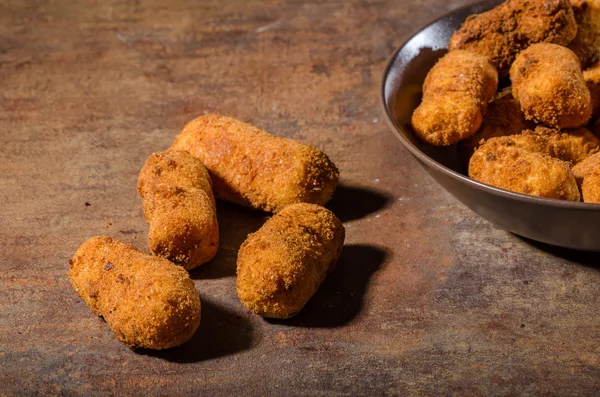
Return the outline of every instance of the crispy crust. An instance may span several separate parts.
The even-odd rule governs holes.
[[[480,182],[504,189],[520,193],[541,197],[575,201],[580,201],[580,193],[574,177],[567,163],[543,154],[532,152],[513,145],[507,145],[503,138],[492,138],[476,150],[469,163],[469,177]]]
[[[250,310],[264,317],[277,318],[290,318],[300,311],[316,291],[327,275],[333,268],[341,252],[345,235],[344,227],[337,217],[330,211],[320,206],[312,204],[295,204],[287,207],[271,218],[255,233],[250,235],[240,248],[237,261],[237,294],[243,304]]]
[[[460,29],[455,32],[449,41],[449,50],[461,49],[473,51],[487,56],[498,71],[501,77],[506,76],[512,63],[519,52],[536,43],[545,42],[567,45],[574,39],[577,33],[577,26],[571,5],[568,0],[508,0],[490,11],[468,17]]]
[[[520,103],[523,111],[527,119],[537,121],[549,126],[559,128],[576,128],[586,124],[591,117],[592,109],[590,93],[585,83],[578,58],[571,50],[555,44],[539,43],[531,46],[519,54],[510,70],[510,76],[513,86],[513,94]]]
[[[510,88],[499,92],[489,104],[481,127],[475,135],[460,142],[460,150],[464,158],[468,161],[476,149],[486,140],[495,137],[514,135],[519,134],[525,130],[535,128],[535,123],[526,120],[525,116],[521,110],[519,102],[514,98]]]
[[[497,138],[493,138],[497,141],[505,145],[512,145],[530,151],[548,155],[571,164],[576,164],[583,160],[589,156],[600,151],[600,140],[588,130],[584,128],[565,130],[559,130],[548,128],[543,126],[539,126],[532,130],[525,130],[520,134]]]
[[[138,177],[138,191],[144,201],[144,215],[150,227],[148,239],[149,248],[153,254],[166,258],[188,270],[196,267],[212,259],[217,251],[219,243],[219,234],[215,201],[208,172],[199,160],[184,151],[168,151],[152,154],[147,160]]]
[[[338,181],[339,173],[336,167],[323,152],[309,145],[290,139],[273,136],[260,129],[229,117],[210,114],[198,118],[188,123],[171,146],[171,150],[187,150],[204,164],[210,172],[214,185],[214,194],[218,198],[265,211],[276,212],[291,204],[302,202],[324,204],[330,200]]]
[[[600,50],[600,0],[571,0],[574,15],[578,25],[578,30],[575,39],[569,44],[569,48],[578,56],[583,66],[586,67],[599,60]]]
[[[587,203],[600,203],[600,166],[595,166],[583,179],[581,189],[583,201]]]
[[[145,255],[135,248],[108,237],[94,237],[82,244],[71,261],[69,276],[72,285],[76,292],[90,307],[93,313],[102,316],[120,341],[133,348],[165,349],[183,344],[192,337],[200,323],[200,300],[193,283],[186,271],[165,259]]]
[[[600,152],[590,156],[586,158],[572,167],[572,171],[578,183],[578,184],[582,185],[584,177],[589,174],[596,168],[600,168]]]
[[[494,68],[485,57],[465,51],[453,51],[441,58],[428,74],[423,85],[423,97],[422,102],[412,115],[412,126],[417,136],[422,140],[434,146],[444,146],[452,144],[471,136],[478,130],[481,125],[488,101],[492,98],[497,88],[498,77]]]
[[[591,66],[587,69],[583,71],[583,77],[586,84],[590,93],[592,106],[592,118],[597,118],[600,114],[600,61]]]

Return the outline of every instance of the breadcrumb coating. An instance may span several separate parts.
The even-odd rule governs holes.
[[[498,77],[496,70],[487,60],[487,58],[467,51],[452,51],[440,59],[427,75],[423,87],[423,96],[421,104],[413,113],[411,122],[416,135],[422,140],[434,146],[446,146],[472,136],[480,127],[488,104],[497,89]]]
[[[452,50],[460,49],[473,51],[488,57],[493,65],[498,69],[498,73],[502,77],[506,76],[518,53],[533,44],[543,42],[554,43],[565,46],[575,38],[577,33],[577,25],[569,0],[508,0],[491,10],[483,13],[469,16],[458,31],[454,33],[450,40],[448,48]]]
[[[70,262],[69,278],[75,291],[89,306],[93,313],[103,317],[119,340],[132,348],[164,349],[183,344],[192,337],[199,325],[201,308],[199,296],[187,272],[182,268],[162,258],[146,255],[138,251],[134,246],[124,244],[109,237],[94,237],[83,243]]]
[[[504,189],[524,194],[541,197],[575,201],[580,201],[580,193],[576,182],[568,163],[543,154],[528,151],[517,146],[506,144],[503,139],[508,137],[492,138],[476,150],[469,163],[469,177],[480,182]]]
[[[168,151],[155,153],[148,157],[138,179],[138,191],[143,199],[144,215],[150,227],[148,239],[149,248],[153,254],[164,257],[188,270],[192,269],[212,259],[216,254],[219,244],[219,234],[215,202],[209,173],[200,161],[185,151]]]
[[[575,18],[578,25],[578,29],[576,37],[568,46],[579,58],[583,66],[586,67],[599,60],[600,50],[600,0],[571,0],[571,2]]]
[[[596,166],[595,168],[584,177],[581,187],[582,197],[584,202],[589,203],[600,203],[600,166]]]
[[[261,129],[232,118],[213,114],[209,114],[197,118],[186,125],[171,147],[172,150],[186,150],[199,159],[209,171],[214,184],[214,193],[217,198],[269,212],[278,212],[288,205],[303,202],[323,205],[330,200],[338,182],[339,173],[336,167],[324,153],[314,147],[291,139],[273,136]]]
[[[520,134],[503,137],[494,138],[494,141],[506,145],[512,145],[530,151],[548,155],[557,159],[568,162],[573,165],[578,163],[591,155],[600,151],[600,140],[588,130],[584,128],[565,130],[558,130],[542,126],[538,126],[533,130],[525,130]]]
[[[256,232],[250,235],[240,248],[237,261],[237,294],[242,303],[250,310],[265,317],[282,319],[292,317],[300,311],[317,290],[327,275],[333,268],[342,251],[345,235],[344,227],[338,218],[330,211],[318,205],[310,204],[294,204],[285,208],[270,219]]]
[[[526,120],[525,116],[521,110],[519,102],[513,97],[511,89],[509,88],[499,92],[489,104],[481,127],[473,136],[460,142],[461,155],[468,161],[476,149],[486,140],[495,137],[514,135],[519,134],[525,130],[535,128],[535,123]]]
[[[594,168],[600,167],[600,153],[596,153],[586,158],[572,167],[572,171],[579,185],[581,185],[585,176],[592,172]]]
[[[510,76],[512,83],[514,97],[518,100],[527,119],[536,121],[552,127],[561,128],[577,128],[586,124],[591,117],[592,109],[590,93],[585,83],[578,58],[571,50],[556,44],[539,43],[531,46],[519,54],[510,70]]]

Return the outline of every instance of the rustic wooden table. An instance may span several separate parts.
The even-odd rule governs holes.
[[[53,1],[4,0],[0,8],[0,395],[263,395],[597,395],[600,385],[600,256],[560,250],[527,241],[496,228],[466,209],[429,178],[388,130],[379,105],[379,80],[388,57],[409,35],[434,18],[465,4],[469,0],[352,0],[310,1],[273,0],[125,1],[119,0]],[[341,170],[341,186],[329,206],[346,223],[347,243],[338,266],[303,312],[291,321],[267,321],[246,311],[235,295],[235,257],[246,234],[259,228],[267,215],[224,203],[218,205],[222,244],[216,260],[191,273],[203,302],[203,322],[191,343],[165,352],[132,351],[117,341],[105,323],[76,296],[67,279],[68,261],[82,242],[93,235],[109,235],[146,250],[147,228],[135,188],[138,172],[149,153],[166,149],[187,120],[211,111],[233,116],[279,134],[313,144],[326,152]]]

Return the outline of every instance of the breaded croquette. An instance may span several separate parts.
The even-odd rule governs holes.
[[[510,76],[512,83],[514,97],[518,100],[527,119],[536,121],[552,127],[561,128],[577,128],[587,123],[591,116],[592,108],[590,93],[585,83],[578,58],[571,50],[556,44],[540,43],[531,46],[519,54],[510,70]]]
[[[592,172],[596,168],[600,168],[600,153],[596,153],[586,158],[572,167],[572,171],[576,179],[578,184],[581,185],[585,176]]]
[[[498,69],[498,73],[502,77],[507,75],[510,67],[518,53],[533,44],[541,42],[555,43],[561,45],[567,45],[575,38],[577,31],[577,25],[569,0],[508,0],[491,10],[483,13],[470,16],[451,38],[448,47],[450,51],[460,49],[473,51],[488,57],[493,65]]]
[[[317,290],[327,275],[333,268],[341,252],[345,235],[344,227],[337,217],[330,211],[318,205],[310,204],[294,204],[285,208],[270,219],[256,232],[250,235],[240,248],[237,261],[237,294],[243,304],[250,310],[265,317],[282,319],[292,317],[300,311]]]
[[[581,186],[581,190],[583,201],[587,203],[595,203],[600,204],[600,166],[597,166],[583,178],[583,181]]]
[[[525,130],[520,134],[497,138],[493,139],[503,144],[512,145],[530,151],[548,155],[557,159],[568,162],[573,165],[578,163],[591,155],[600,151],[600,140],[593,134],[585,128],[562,130],[557,130],[542,126],[538,126],[533,130]]]
[[[525,130],[535,128],[535,123],[527,120],[520,108],[520,103],[513,97],[510,87],[498,93],[489,104],[481,127],[475,135],[460,142],[460,147],[461,155],[468,161],[479,145],[485,140],[495,137],[506,136],[518,134]]]
[[[149,226],[148,244],[152,253],[165,258],[189,270],[198,266],[212,259],[217,251],[219,243],[219,234],[215,202],[209,173],[200,161],[185,151],[169,151],[156,153],[148,157],[138,179],[138,191],[144,201],[144,214]]]
[[[600,114],[600,61],[591,66],[587,69],[583,71],[583,77],[586,84],[590,93],[592,106],[592,118],[597,118]]]
[[[305,202],[309,203],[324,204],[331,198],[338,181],[339,173],[336,167],[324,153],[314,147],[291,139],[273,136],[264,131],[249,124],[224,116],[209,114],[198,118],[188,123],[171,146],[171,150],[186,150],[199,159],[209,171],[212,178],[215,196],[221,199],[265,211],[276,212],[291,204]]]
[[[543,154],[528,151],[513,145],[507,145],[500,137],[491,139],[477,149],[471,158],[469,165],[469,177],[477,181],[500,188],[524,194],[541,197],[575,201],[580,201],[580,193],[576,182],[568,163],[562,161]]]
[[[498,86],[498,78],[495,68],[488,62],[486,57],[466,51],[452,51],[441,58],[428,74],[423,85],[423,95],[422,102],[412,115],[412,126],[417,136],[424,141],[435,146],[444,146],[452,144],[471,136],[480,128],[489,101],[493,96]]]
[[[584,68],[594,63],[599,60],[600,50],[600,0],[571,0],[574,15],[578,25],[578,29],[576,37],[568,46],[579,58]]]
[[[135,248],[108,237],[94,237],[82,244],[70,262],[69,278],[75,291],[90,307],[92,312],[103,317],[119,340],[132,348],[164,349],[183,344],[192,337],[200,323],[200,298],[187,272],[182,268],[162,258],[145,255]]]

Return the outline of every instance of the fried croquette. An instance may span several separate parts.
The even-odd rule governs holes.
[[[285,319],[293,316],[301,310],[316,291],[327,275],[333,268],[342,250],[345,234],[344,227],[338,218],[330,211],[318,205],[312,204],[294,204],[285,208],[270,219],[255,233],[250,234],[239,250],[237,262],[237,293],[240,300],[249,310],[264,317]]]
[[[423,96],[421,104],[413,113],[411,122],[416,135],[425,142],[435,146],[444,146],[452,144],[471,136],[480,128],[487,105],[497,89],[498,77],[495,68],[488,62],[486,57],[465,51],[452,51],[441,58],[428,74],[423,85]]]
[[[584,68],[599,60],[600,50],[600,0],[571,0],[571,2],[575,18],[578,25],[578,29],[576,37],[568,46],[579,58]]]
[[[600,168],[600,153],[596,153],[586,158],[572,167],[572,171],[575,177],[578,184],[581,185],[586,175],[590,173],[596,168]]]
[[[548,155],[571,164],[577,164],[589,156],[600,151],[600,140],[593,134],[583,127],[578,129],[562,130],[563,131],[542,126],[538,126],[533,130],[526,130],[519,134],[494,139],[506,145],[512,145],[530,151]]]
[[[580,201],[580,193],[574,177],[567,163],[543,154],[532,152],[513,145],[507,145],[498,138],[492,138],[476,150],[469,163],[469,177],[483,183],[514,192],[541,197],[575,201]]]
[[[600,204],[600,166],[597,166],[583,178],[583,181],[581,186],[581,190],[583,201],[587,203],[595,203]]]
[[[587,69],[583,71],[583,77],[586,84],[590,93],[591,100],[592,106],[592,118],[597,118],[600,114],[600,61],[591,66]]]
[[[561,128],[576,128],[586,124],[591,117],[592,109],[590,93],[583,78],[578,57],[570,50],[557,44],[540,43],[531,46],[519,54],[510,70],[510,76],[512,83],[514,97],[518,100],[527,119],[536,121],[552,127]]]
[[[70,262],[69,278],[75,291],[90,307],[92,312],[103,317],[119,340],[132,348],[164,349],[183,344],[192,337],[199,325],[201,308],[199,296],[187,272],[182,268],[162,258],[145,255],[131,245],[127,245],[108,237],[94,237],[82,244]]]
[[[273,136],[260,129],[232,118],[213,114],[197,117],[186,125],[171,147],[172,150],[186,150],[199,159],[209,171],[212,178],[215,196],[221,199],[268,212],[276,212],[291,204],[304,202],[308,203],[323,204],[330,200],[338,182],[339,173],[336,167],[324,153],[314,147],[291,139]]]
[[[520,108],[520,104],[513,96],[510,88],[499,92],[489,104],[481,127],[474,135],[460,142],[459,148],[464,159],[468,160],[480,144],[485,140],[495,137],[506,136],[518,134],[525,130],[535,128],[535,123],[527,120]]]
[[[152,154],[146,161],[138,179],[138,191],[143,199],[144,215],[149,225],[148,245],[152,253],[167,259],[190,270],[212,259],[217,251],[219,243],[219,234],[215,201],[212,190],[212,183],[208,172],[199,160],[185,151],[166,151]]]
[[[491,10],[483,13],[469,16],[459,30],[454,33],[449,42],[449,50],[455,50],[460,49],[473,51],[488,57],[497,70],[501,77],[507,76],[510,67],[518,53],[533,44],[542,42],[555,43],[561,45],[568,45],[577,35],[577,25],[569,0],[508,0]]]

